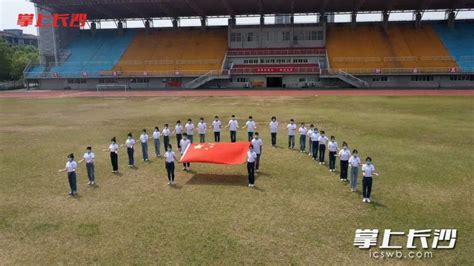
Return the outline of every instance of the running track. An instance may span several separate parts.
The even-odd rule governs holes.
[[[334,90],[222,90],[176,90],[136,91],[130,91],[126,92],[120,91],[98,92],[94,91],[82,91],[78,90],[66,91],[60,90],[4,91],[0,91],[0,98],[53,98],[76,97],[181,97],[185,96],[192,97],[201,97],[218,96],[222,97],[239,96],[331,96],[474,96],[474,89],[458,90],[459,89],[439,90],[431,90],[427,89],[413,90],[358,90],[354,89]]]

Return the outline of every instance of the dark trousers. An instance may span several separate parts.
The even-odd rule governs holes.
[[[113,171],[118,171],[118,154],[114,152],[110,152],[111,163],[112,165]]]
[[[95,181],[94,164],[94,163],[90,162],[92,163],[86,163],[86,166],[88,178],[90,182],[94,182]]]
[[[164,151],[167,151],[169,143],[169,136],[163,136]]]
[[[304,151],[306,147],[306,135],[300,135],[300,151]]]
[[[181,146],[180,147],[180,142],[182,138],[182,134],[176,134],[177,143],[177,147],[180,148]]]
[[[175,166],[174,162],[165,162],[165,166],[167,171],[168,180],[170,181],[174,181],[175,175],[174,170],[175,172]]]
[[[215,142],[220,142],[220,132],[214,132],[214,136]]]
[[[288,148],[289,148],[293,149],[295,145],[295,136],[293,135],[289,135],[288,138]]]
[[[372,177],[365,177],[365,176],[363,177],[362,186],[363,198],[370,198],[372,187],[372,181],[373,183]]]
[[[183,163],[183,166],[186,167],[190,167],[190,163]]]
[[[334,151],[330,151],[329,154],[329,169],[334,170],[335,170],[336,158],[336,152]]]
[[[236,136],[237,132],[235,131],[230,131],[230,136],[231,142],[236,142]]]
[[[253,185],[255,182],[255,162],[247,162],[248,179],[248,183]]]
[[[277,138],[277,133],[271,133],[271,140],[272,146],[276,146]]]
[[[257,154],[257,157],[255,163],[255,169],[258,170],[259,170],[260,162],[261,154]]]
[[[156,156],[160,156],[160,139],[154,139],[155,154]]]
[[[325,158],[326,145],[324,144],[320,144],[319,147],[319,154],[320,162],[324,162]]]
[[[310,137],[308,137],[309,141],[308,142],[309,146],[308,144],[308,150],[311,155],[313,151],[313,149],[312,151],[313,143]]]
[[[68,180],[70,188],[71,193],[76,193],[77,191],[77,186],[76,184],[77,180],[76,173],[75,171],[73,172],[68,172]]]
[[[134,148],[131,148],[127,147],[128,160],[128,164],[129,166],[133,166],[134,164]]]
[[[141,142],[142,153],[143,159],[144,160],[148,160],[148,144],[146,141],[145,143]]]
[[[199,134],[200,139],[200,143],[205,143],[205,134]]]
[[[348,161],[341,160],[340,163],[340,179],[342,179],[347,180],[348,172]]]
[[[249,143],[253,138],[254,134],[254,132],[248,132],[248,139]]]
[[[187,137],[190,141],[190,143],[193,143],[193,135],[188,135]]]
[[[319,146],[319,141],[312,141],[312,156],[315,160],[317,158]]]

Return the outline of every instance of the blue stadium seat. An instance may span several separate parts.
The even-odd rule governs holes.
[[[455,57],[457,63],[463,71],[474,71],[474,23],[467,22],[461,21],[457,21],[455,25],[454,29],[450,29],[446,24],[446,22],[438,23],[434,24],[433,26],[443,43],[448,50],[451,56]]]

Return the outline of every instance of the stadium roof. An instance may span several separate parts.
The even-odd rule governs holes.
[[[474,8],[474,0],[80,0],[29,0],[41,7],[47,7],[54,12],[63,13],[86,13],[90,19],[145,18],[214,16],[272,14],[287,14],[292,13],[299,14],[322,13],[320,12],[334,13],[351,12],[355,11],[362,12],[389,11],[416,10],[468,9]]]

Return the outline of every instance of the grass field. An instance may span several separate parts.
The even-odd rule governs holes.
[[[473,264],[474,235],[473,180],[474,109],[472,97],[334,97],[263,97],[132,98],[0,99],[0,264],[172,264],[363,264],[380,262],[369,258],[368,253],[352,246],[356,228],[390,228],[394,230],[458,228],[458,240],[455,250],[433,250],[433,258],[420,262],[441,264]],[[137,137],[142,128],[148,128],[190,118],[196,121],[203,115],[209,122],[216,113],[226,120],[235,113],[242,125],[248,115],[254,116],[265,145],[262,158],[262,172],[257,176],[256,189],[246,187],[246,166],[193,165],[192,173],[177,171],[177,187],[167,186],[163,159],[154,159],[149,163],[138,161],[136,170],[126,168],[126,152],[122,149],[119,155],[120,176],[113,175],[106,149],[112,136],[123,142],[129,130]],[[370,154],[380,175],[374,179],[372,204],[363,204],[359,193],[351,193],[348,185],[340,183],[337,176],[299,152],[287,150],[285,130],[279,134],[279,149],[269,148],[268,120],[275,114],[282,124],[293,117],[298,122],[315,123],[329,135],[336,135],[338,142],[347,141],[351,148],[358,148],[363,158]],[[96,153],[97,188],[88,187],[84,163],[78,169],[78,198],[69,198],[66,174],[56,172],[65,164],[65,156],[71,152],[81,156],[86,145],[92,145]],[[421,261],[391,259],[390,263],[412,263]],[[402,245],[406,244],[406,238],[393,238]],[[243,129],[237,136],[241,141],[246,137]],[[228,133],[223,133],[223,141],[229,141]],[[139,146],[136,153],[137,159],[141,158]]]

